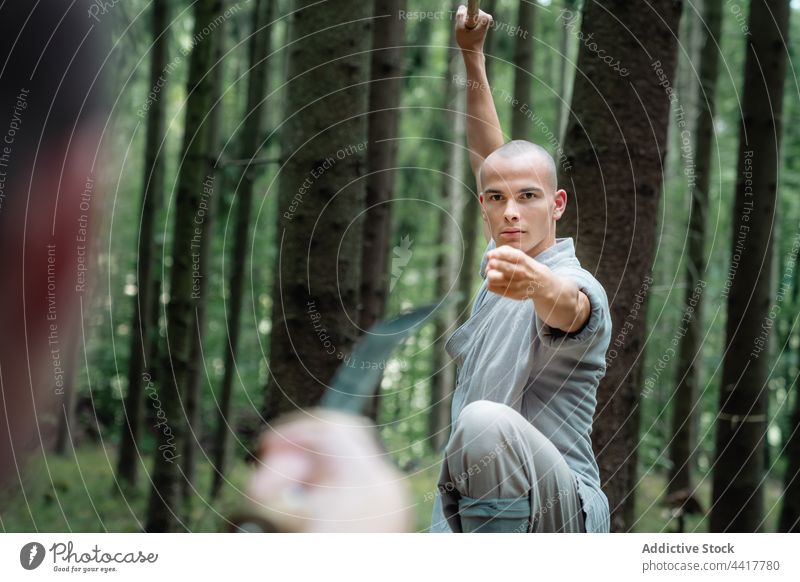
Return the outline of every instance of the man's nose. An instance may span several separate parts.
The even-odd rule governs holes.
[[[519,216],[518,207],[514,200],[509,200],[505,207],[504,218],[508,221],[515,221],[519,220]]]

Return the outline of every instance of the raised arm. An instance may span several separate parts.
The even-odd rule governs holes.
[[[466,6],[460,5],[457,12],[455,30],[456,40],[461,50],[466,69],[467,119],[467,138],[472,170],[478,181],[480,167],[486,157],[504,143],[503,135],[486,72],[485,57],[483,50],[485,38],[493,17],[481,10],[476,28],[470,29],[465,28],[466,14]]]
[[[483,190],[480,178],[480,168],[485,158],[496,149],[503,145],[504,140],[487,75],[483,49],[486,35],[492,21],[492,16],[481,10],[479,14],[477,25],[471,29],[465,27],[467,12],[466,6],[460,5],[456,14],[455,35],[464,60],[466,73],[466,92],[467,138],[471,168],[476,180],[478,191]],[[491,235],[484,215],[484,234],[488,241]]]

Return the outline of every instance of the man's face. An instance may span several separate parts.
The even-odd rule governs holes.
[[[555,242],[555,223],[563,214],[566,203],[566,192],[562,190],[555,191],[554,178],[549,170],[548,161],[535,155],[522,154],[512,157],[504,157],[500,155],[490,155],[483,164],[481,204],[487,218],[492,236],[497,246],[508,245],[518,248],[530,256],[534,256]]]

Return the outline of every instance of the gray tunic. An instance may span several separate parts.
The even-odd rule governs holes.
[[[575,254],[572,238],[561,238],[534,258],[551,268],[557,274],[570,277],[588,297],[591,305],[590,319],[582,329],[574,333],[567,333],[547,326],[537,317],[532,300],[514,300],[488,291],[485,277],[486,255],[495,245],[493,240],[487,246],[481,267],[481,275],[484,279],[473,306],[471,316],[448,340],[445,348],[457,364],[457,387],[454,394],[451,413],[453,424],[464,406],[475,400],[489,400],[505,404],[516,410],[548,438],[561,453],[574,475],[585,514],[586,532],[607,532],[611,529],[608,501],[600,486],[599,472],[590,440],[597,387],[606,370],[605,357],[611,335],[611,321],[607,296],[601,284],[581,266]],[[450,531],[442,512],[441,497],[437,494],[433,510],[431,532]]]

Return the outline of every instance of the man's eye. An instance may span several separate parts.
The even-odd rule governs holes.
[[[500,201],[502,198],[502,196],[498,194],[494,194],[490,195],[490,200],[495,201]]]
[[[526,199],[530,199],[535,197],[535,193],[533,192],[526,192],[521,195]]]

